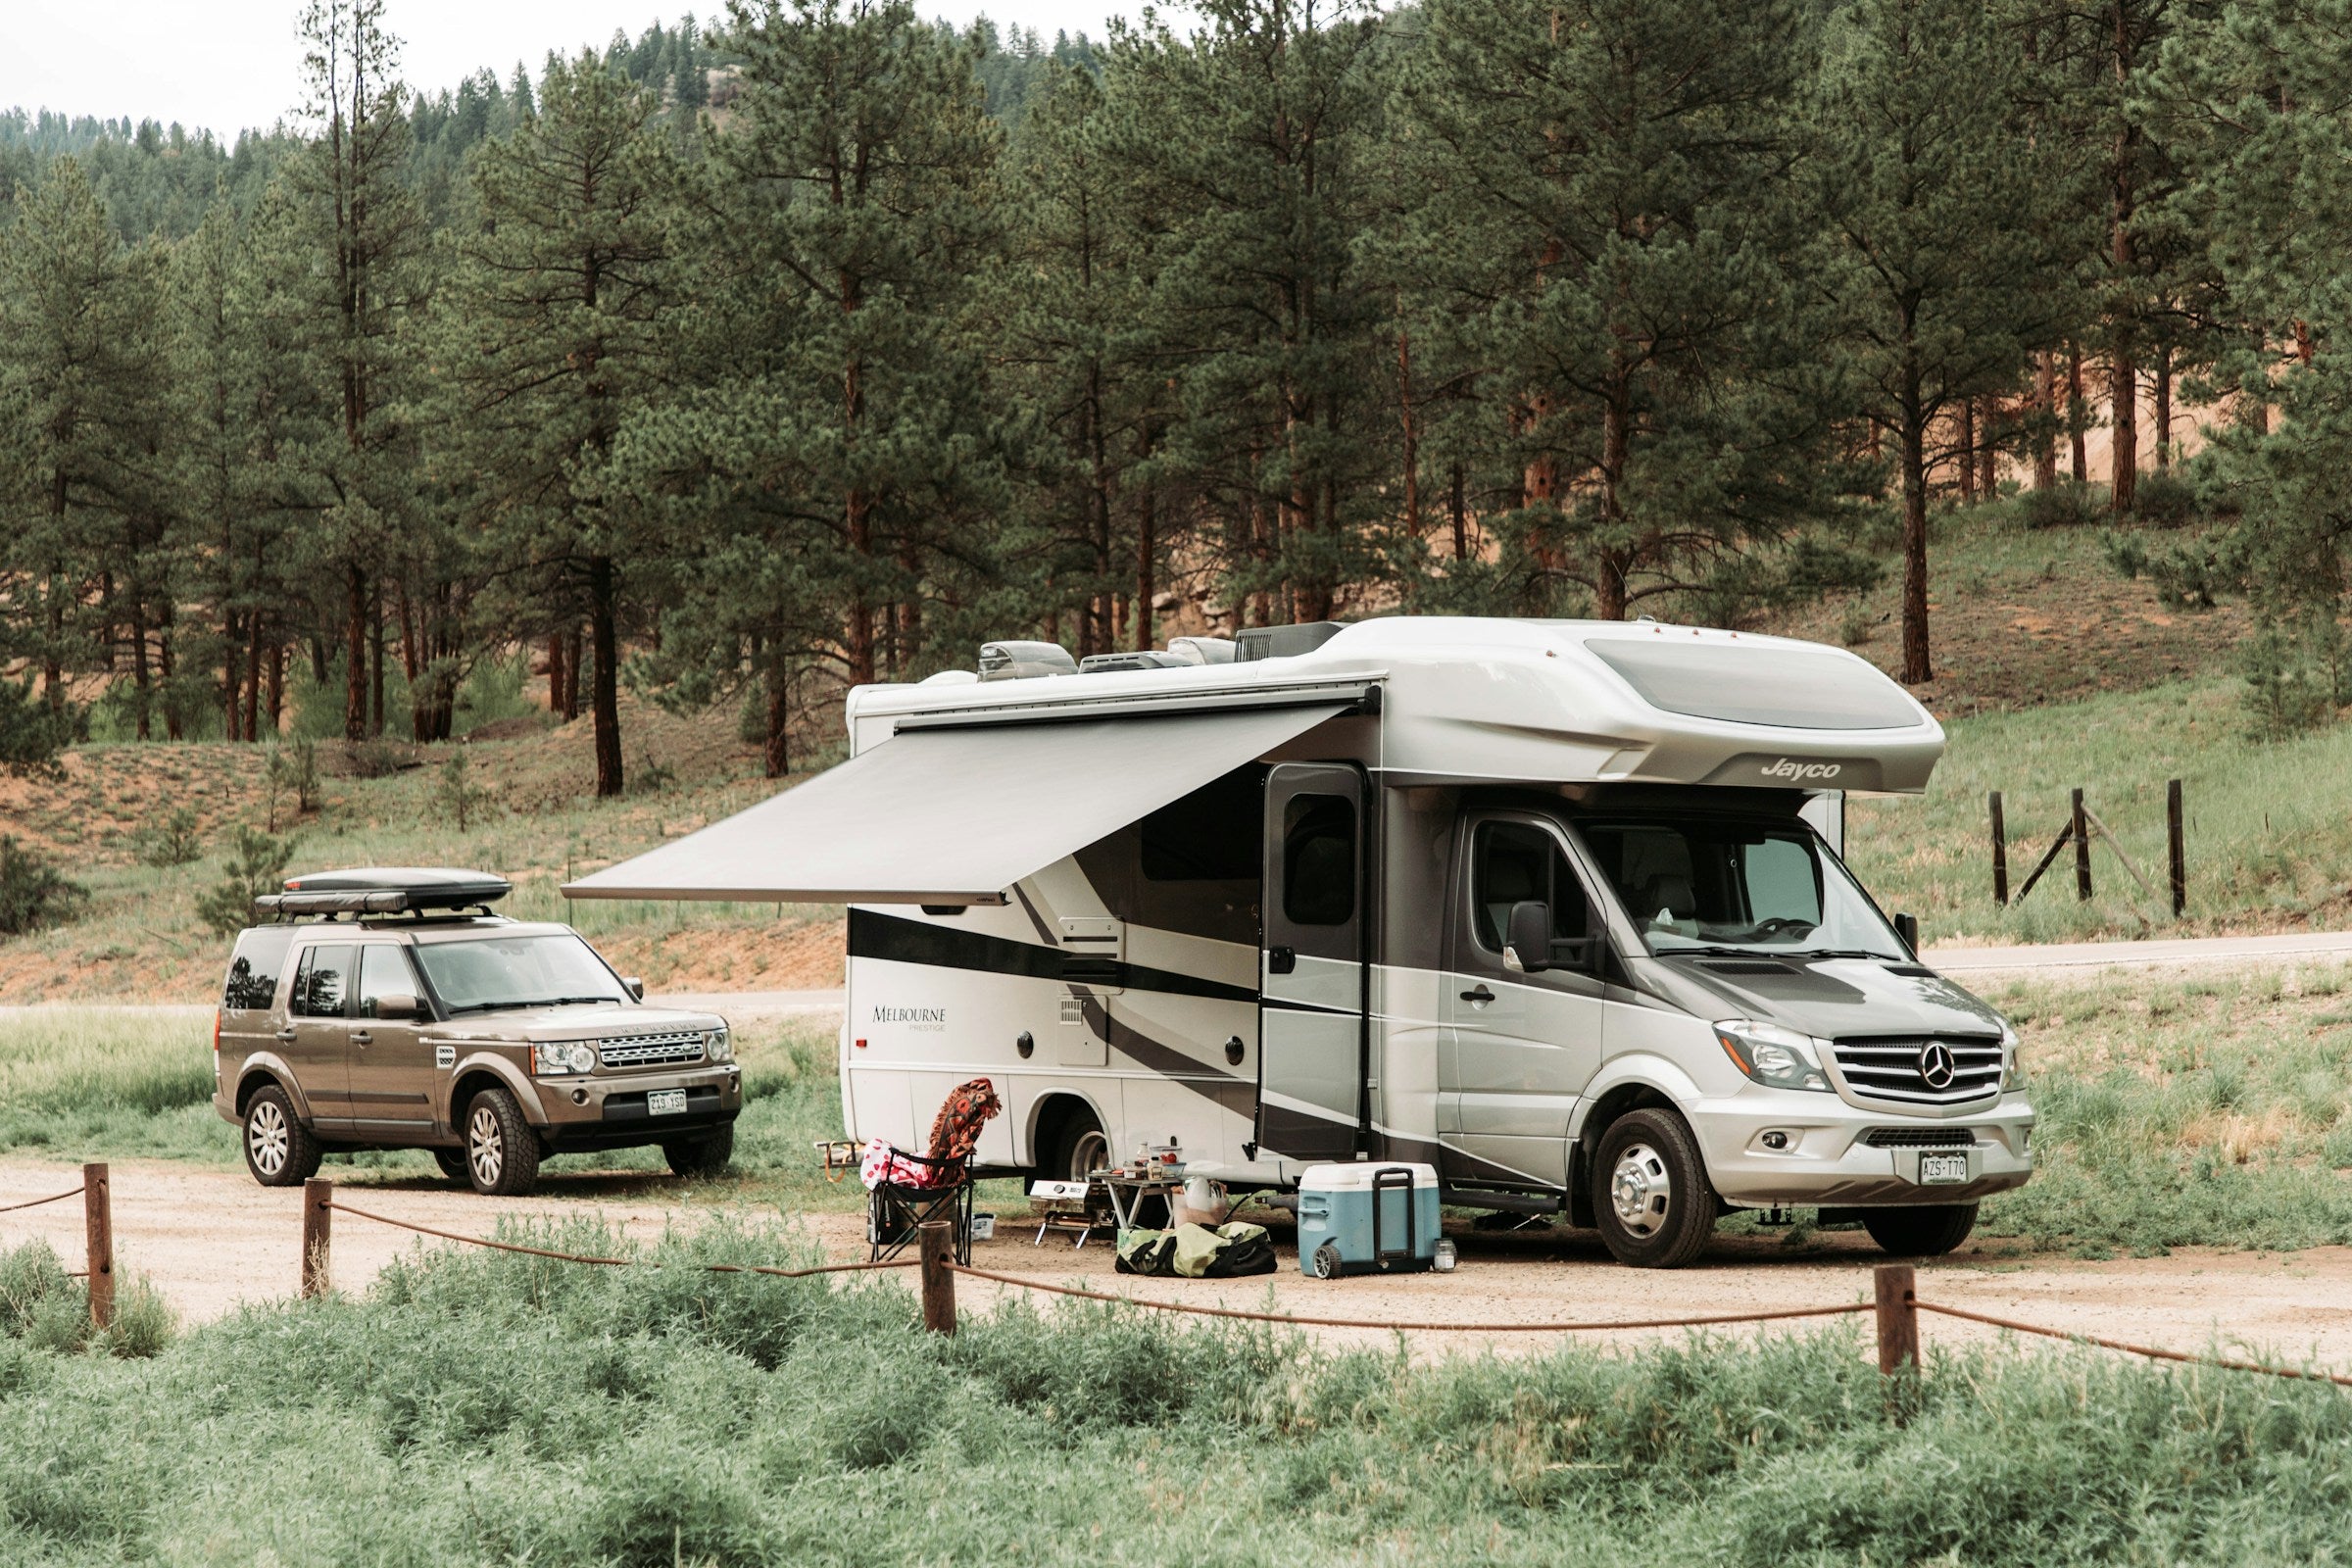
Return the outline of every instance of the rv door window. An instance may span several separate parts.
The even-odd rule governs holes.
[[[1596,821],[1579,825],[1584,838],[1613,891],[1654,954],[1729,948],[1787,956],[1861,954],[1900,961],[1906,956],[1898,939],[1835,856],[1804,825],[1733,820]]]
[[[1341,926],[1353,917],[1356,895],[1356,815],[1354,802],[1338,796],[1300,795],[1290,801],[1285,812],[1283,858],[1284,875],[1283,904],[1285,916],[1297,925]]]
[[[1553,938],[1570,941],[1588,935],[1589,919],[1585,889],[1551,835],[1530,824],[1491,821],[1478,827],[1474,851],[1473,879],[1474,922],[1479,944],[1491,954],[1500,955],[1505,942],[1511,906],[1532,899],[1546,903],[1551,910]]]

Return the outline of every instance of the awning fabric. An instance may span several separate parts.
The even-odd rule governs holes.
[[[1303,733],[1346,706],[1333,704],[1233,711],[906,730],[849,761],[718,823],[569,884],[563,891],[571,898],[836,903],[994,904],[1017,881]]]

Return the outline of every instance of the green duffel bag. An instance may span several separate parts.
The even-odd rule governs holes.
[[[1213,1229],[1195,1224],[1178,1228],[1172,1259],[1173,1271],[1180,1276],[1201,1278],[1227,1278],[1274,1272],[1276,1266],[1273,1250],[1265,1228],[1252,1224],[1232,1221]]]
[[[1175,1272],[1172,1261],[1178,1239],[1173,1233],[1156,1230],[1136,1228],[1121,1231],[1117,1237],[1114,1272],[1125,1274],[1166,1276]]]

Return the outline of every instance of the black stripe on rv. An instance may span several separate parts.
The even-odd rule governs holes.
[[[1176,972],[1086,955],[1068,955],[1057,949],[854,907],[849,912],[848,953],[853,956],[1015,975],[1057,982],[1256,1004],[1257,991]]]

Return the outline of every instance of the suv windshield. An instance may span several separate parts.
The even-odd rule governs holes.
[[[1584,839],[1654,956],[1713,949],[1774,954],[1857,956],[1907,961],[1899,940],[1827,847],[1803,825],[1717,820],[1646,820],[1580,823]]]
[[[420,944],[415,950],[418,964],[450,1013],[572,1003],[619,1002],[627,1000],[619,981],[583,939],[572,933],[505,936]]]

